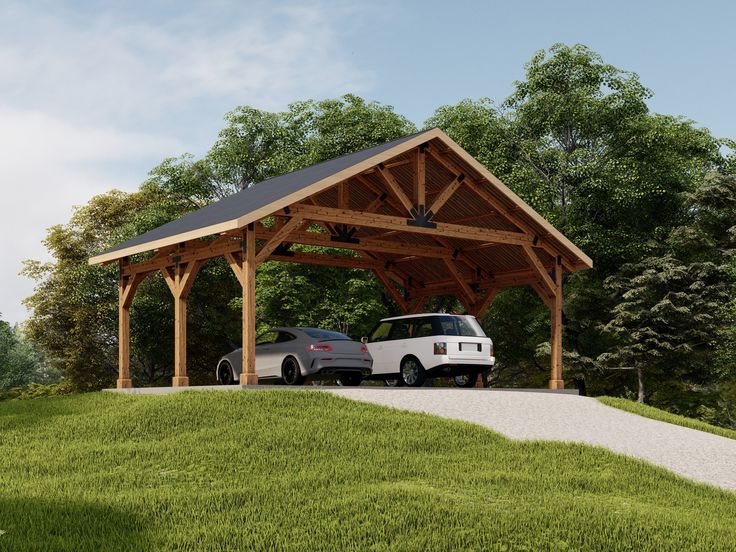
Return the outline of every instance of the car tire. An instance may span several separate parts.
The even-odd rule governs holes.
[[[298,361],[294,357],[290,356],[282,362],[282,379],[286,385],[301,385],[304,381]]]
[[[478,376],[477,372],[470,372],[472,373],[455,376],[452,379],[454,385],[459,388],[472,388],[475,386]]]
[[[359,386],[362,382],[362,376],[359,374],[347,374],[339,377],[336,381],[337,385],[342,386]]]
[[[387,387],[401,387],[405,384],[404,383],[400,376],[399,378],[392,378],[384,379],[384,385]]]
[[[400,371],[402,383],[410,387],[421,387],[424,383],[426,379],[425,371],[420,361],[416,357],[408,356],[403,359],[401,363]]]
[[[225,385],[231,385],[234,383],[235,379],[231,364],[227,361],[222,361],[218,367],[218,380],[220,384]]]

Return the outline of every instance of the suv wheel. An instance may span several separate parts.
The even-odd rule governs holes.
[[[400,370],[401,378],[404,384],[411,387],[418,387],[422,386],[426,378],[424,369],[419,360],[414,357],[407,357],[402,360]]]
[[[456,387],[463,388],[470,388],[474,387],[477,380],[478,376],[477,372],[471,372],[470,374],[466,374],[458,375],[452,378],[453,382]]]

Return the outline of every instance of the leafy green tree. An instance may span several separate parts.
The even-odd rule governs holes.
[[[33,383],[43,384],[54,383],[58,380],[58,374],[46,367],[43,356],[34,345],[23,335],[18,326],[13,327],[5,321],[0,320],[0,391],[18,387],[25,387]]]

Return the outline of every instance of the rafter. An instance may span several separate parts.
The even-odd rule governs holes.
[[[428,209],[428,213],[432,213],[432,215],[436,215],[443,205],[448,201],[461,185],[464,179],[464,175],[459,175],[454,178],[435,198],[430,208]]]
[[[404,207],[409,214],[414,207],[411,200],[406,195],[398,182],[388,169],[379,163],[377,173],[381,178],[393,195]]]

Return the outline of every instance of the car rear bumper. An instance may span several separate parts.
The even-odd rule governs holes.
[[[460,363],[445,363],[425,370],[427,377],[452,377],[460,375],[475,374],[484,370],[488,370],[492,368],[493,364],[487,363],[480,364]]]
[[[317,358],[312,361],[312,363],[305,372],[305,376],[327,378],[342,374],[359,374],[365,377],[370,376],[372,372],[372,360],[361,358]]]

